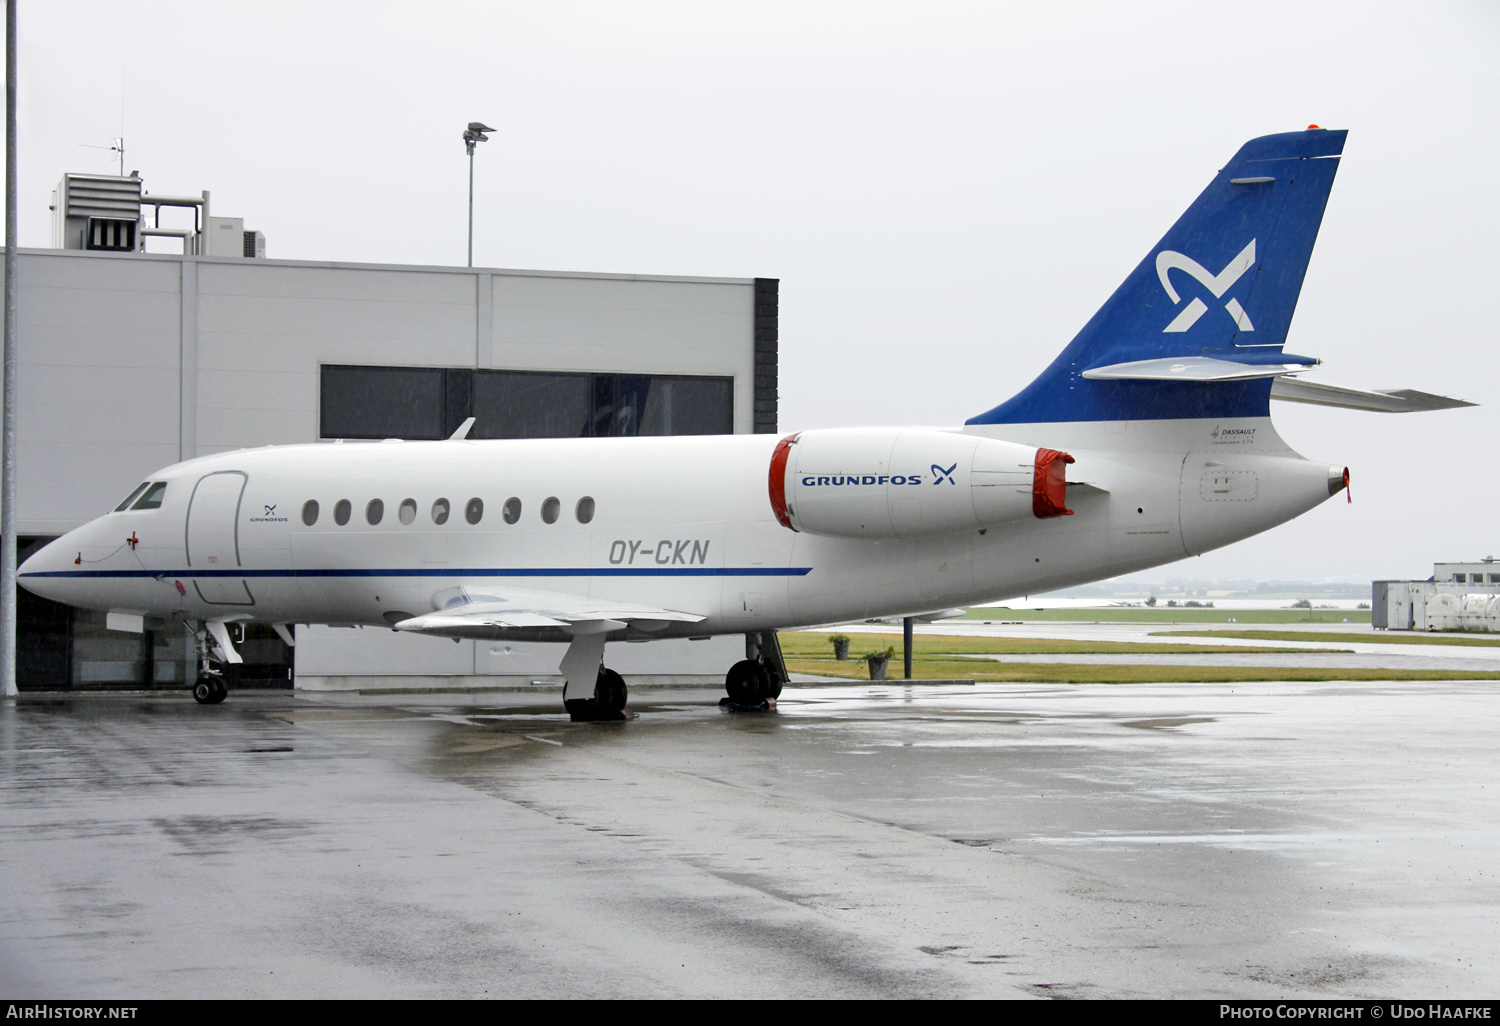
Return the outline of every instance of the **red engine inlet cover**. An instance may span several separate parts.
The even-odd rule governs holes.
[[[794,531],[798,530],[791,524],[786,497],[786,469],[791,447],[800,432],[785,437],[778,442],[774,449],[770,463],[768,486],[770,502],[777,521],[783,526]]]
[[[1034,516],[1042,519],[1068,515],[1073,515],[1074,511],[1066,508],[1066,466],[1077,461],[1067,453],[1039,447],[1036,454],[1032,493]]]

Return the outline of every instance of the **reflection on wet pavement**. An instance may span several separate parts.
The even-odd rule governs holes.
[[[1496,683],[914,686],[895,682],[787,690],[775,713],[726,714],[710,689],[638,689],[626,723],[569,724],[551,691],[449,695],[234,695],[226,706],[200,709],[174,695],[22,701],[0,708],[0,756],[5,766],[0,849],[12,867],[0,943],[25,955],[6,974],[80,989],[144,980],[144,993],[433,994],[837,993],[846,995],[1313,996],[1485,995],[1496,987],[1497,893],[1491,861],[1500,819],[1487,793]],[[580,977],[579,959],[613,959],[621,972]],[[428,975],[388,971],[403,956]]]

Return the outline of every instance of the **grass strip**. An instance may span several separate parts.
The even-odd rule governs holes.
[[[913,676],[920,679],[972,679],[978,682],[1020,682],[1084,684],[1282,682],[1500,680],[1500,671],[1361,669],[1286,667],[1248,667],[1002,663],[989,666],[972,660],[953,661],[919,660],[914,662]],[[860,680],[869,680],[862,663],[828,660],[787,660],[788,669],[795,673]],[[894,677],[901,675],[901,664],[893,660]]]
[[[1429,633],[1395,634],[1386,633],[1358,634],[1283,632],[1265,630],[1243,631],[1168,631],[1152,632],[1151,637],[1224,637],[1253,640],[1286,641],[1300,640],[1333,643],[1362,643],[1416,645],[1478,646],[1500,646],[1500,639],[1479,637],[1472,634]]]
[[[943,655],[1094,654],[1174,655],[1181,654],[1304,654],[1314,651],[1336,654],[1352,654],[1350,650],[1260,647],[1142,642],[1105,642],[1058,639],[980,638],[920,634],[914,636],[914,658],[920,659]],[[782,632],[779,636],[784,658],[832,658],[831,634],[819,632]],[[903,640],[900,634],[859,634],[851,635],[850,656],[855,659],[864,654],[895,647],[897,659],[901,656]]]
[[[969,610],[963,619],[997,622],[1006,621],[1038,621],[1154,623],[1292,623],[1370,623],[1371,610],[1300,610],[1296,609],[1262,610],[1118,607],[1076,609],[977,608]]]

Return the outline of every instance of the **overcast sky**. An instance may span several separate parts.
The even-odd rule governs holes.
[[[1500,555],[1500,403],[1496,330],[1500,172],[1500,5],[1494,2],[1026,3],[568,3],[21,2],[20,245],[50,245],[49,194],[64,171],[114,171],[107,145],[124,130],[127,163],[154,193],[212,192],[213,210],[266,233],[268,257],[459,265],[465,261],[467,163],[459,133],[473,119],[499,129],[476,158],[476,264],[500,267],[781,278],[781,427],[960,422],[1012,395],[1053,358],[1246,138],[1316,124],[1351,132],[1287,347],[1326,360],[1315,380],[1358,387],[1411,387],[1481,402],[1481,409],[1397,416],[1272,404],[1282,435],[1308,457],[1352,466],[1354,505],[1337,500],[1261,537],[1156,572],[1157,577],[1428,576],[1433,561]]]

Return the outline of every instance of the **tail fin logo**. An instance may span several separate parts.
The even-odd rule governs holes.
[[[1179,252],[1165,250],[1157,254],[1156,270],[1163,288],[1175,304],[1182,302],[1170,279],[1169,271],[1175,268],[1184,271],[1199,282],[1218,300],[1256,263],[1255,250],[1256,240],[1252,240],[1218,275],[1214,275],[1195,260]],[[1165,329],[1164,334],[1185,332],[1209,309],[1201,299],[1194,298]],[[1225,309],[1241,331],[1253,331],[1254,327],[1245,311],[1236,298],[1230,298],[1225,305]]]

